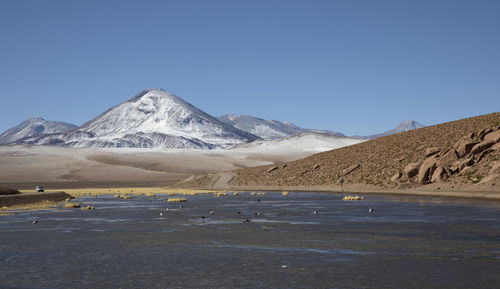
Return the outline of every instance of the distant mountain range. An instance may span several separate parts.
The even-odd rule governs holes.
[[[302,128],[289,122],[283,122],[275,120],[266,120],[256,117],[248,115],[239,115],[228,114],[218,117],[219,120],[225,123],[247,132],[251,133],[265,140],[273,140],[309,131],[329,134],[331,135],[344,137],[346,136],[341,133],[323,130],[318,130]]]
[[[54,121],[48,121],[44,119],[39,117],[31,118],[24,121],[18,125],[14,127],[9,129],[0,135],[0,144],[7,144],[15,142],[28,137],[37,137],[46,134],[62,133],[67,132],[73,130],[77,128],[77,126],[69,123]]]
[[[372,139],[373,139],[389,135],[405,132],[407,131],[425,127],[425,126],[416,121],[412,120],[407,120],[402,122],[395,128],[382,133],[368,136],[365,138]]]
[[[258,137],[226,124],[209,115],[180,98],[161,89],[151,89],[143,91],[126,101],[109,109],[97,117],[78,128],[67,132],[28,137],[21,139],[14,143],[19,143],[81,147],[125,147],[148,148],[187,148],[202,149],[225,148],[241,143],[259,139]]]
[[[47,145],[81,147],[93,147],[178,148],[202,149],[228,148],[241,144],[259,140],[259,146],[264,148],[262,140],[276,140],[292,136],[305,133],[316,134],[314,138],[296,137],[303,142],[307,139],[311,141],[308,146],[313,147],[322,145],[328,137],[335,143],[334,149],[341,143],[355,143],[362,139],[373,138],[417,128],[424,126],[414,121],[408,121],[404,122],[394,129],[381,134],[365,137],[356,137],[348,138],[341,133],[329,131],[308,129],[302,128],[291,123],[274,120],[266,120],[248,115],[236,115],[228,114],[216,118],[206,113],[175,95],[160,89],[149,89],[141,92],[128,100],[113,107],[79,127],[68,123],[47,121],[41,118],[31,118],[12,128],[0,135],[0,145],[11,144],[24,144]],[[321,143],[315,143],[313,139]]]

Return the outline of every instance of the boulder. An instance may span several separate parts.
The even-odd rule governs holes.
[[[399,172],[397,173],[391,177],[391,182],[395,182],[396,181],[402,177],[402,173]]]
[[[420,165],[418,162],[413,162],[415,163],[410,163],[404,167],[403,173],[406,177],[409,180],[416,176],[418,174]]]
[[[430,147],[432,148],[427,148],[425,152],[425,157],[428,157],[433,155],[439,152],[440,150],[439,148],[435,147]]]
[[[318,165],[317,163],[315,166],[314,164],[313,170],[319,169],[320,167],[319,163]]]
[[[496,130],[496,131],[491,132],[485,135],[484,140],[485,141],[493,141],[495,143],[500,142],[500,130]]]
[[[440,181],[444,178],[448,176],[448,175],[444,167],[440,166],[438,166],[432,175],[430,182],[436,182]]]
[[[434,156],[432,156],[424,160],[424,161],[420,167],[418,175],[417,181],[423,184],[429,183],[431,181],[431,177],[437,167],[438,158]]]
[[[500,142],[498,143],[497,143],[491,147],[491,149],[496,151],[500,151]]]
[[[459,157],[463,157],[467,155],[471,150],[478,142],[474,142],[474,141],[466,139],[462,140],[456,149],[459,156]]]
[[[472,157],[468,157],[470,158],[463,159],[459,161],[459,165],[458,165],[460,173],[465,167],[466,167],[470,166],[474,164],[474,159]]]
[[[477,135],[479,140],[483,140],[485,136],[486,135],[494,130],[490,128],[488,129],[483,129],[479,131]]]
[[[480,153],[480,154],[475,156],[475,162],[477,163],[481,161],[484,157],[485,156],[489,153],[493,151],[491,150],[487,149],[489,150],[485,150]]]
[[[463,168],[460,173],[462,174],[466,173],[470,171],[473,171],[473,168],[471,166],[467,166]]]
[[[277,167],[279,166],[274,166],[270,168],[267,170],[267,173],[269,173],[279,168]]]
[[[459,161],[457,161],[448,168],[450,173],[450,174],[454,174],[459,172],[460,168],[459,165]]]
[[[350,173],[360,167],[360,163],[356,164],[350,166],[342,171],[342,174],[345,175],[346,175]]]
[[[472,155],[478,154],[489,148],[495,144],[495,142],[491,140],[490,141],[486,141],[486,140],[484,141],[479,143],[473,146],[473,147],[470,152]]]
[[[439,160],[438,165],[445,167],[450,165],[457,161],[459,159],[458,156],[457,152],[455,149],[451,149],[445,153]]]

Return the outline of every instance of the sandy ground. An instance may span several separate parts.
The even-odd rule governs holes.
[[[43,185],[47,188],[55,188],[59,189],[72,188],[133,186],[163,186],[178,180],[183,179],[195,174],[211,173],[287,161],[295,160],[312,153],[308,152],[267,153],[231,150],[162,150],[140,149],[105,149],[71,148],[40,146],[0,146],[0,184],[21,189],[30,189],[38,185]]]

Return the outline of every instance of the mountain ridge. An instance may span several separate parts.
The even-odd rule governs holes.
[[[56,121],[48,121],[40,117],[32,117],[25,120],[19,124],[7,130],[0,135],[0,144],[6,144],[14,142],[29,137],[37,136],[45,134],[49,134],[65,132],[73,130],[77,128],[76,125],[64,122]]]
[[[203,149],[226,148],[239,143],[260,139],[258,137],[230,126],[209,115],[181,98],[162,89],[146,89],[123,102],[112,107],[73,131],[65,133],[46,135],[25,138],[17,143],[86,147],[132,147],[155,148],[196,148]]]

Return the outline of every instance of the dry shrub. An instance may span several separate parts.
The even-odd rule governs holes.
[[[348,195],[346,196],[345,196],[341,199],[344,200],[349,200],[349,201],[353,200],[357,201],[358,200],[364,200],[364,197],[362,196],[356,196]]]
[[[64,203],[62,207],[65,208],[80,208],[80,203],[72,202],[67,202],[65,203]]]
[[[169,202],[185,202],[188,200],[185,198],[170,198],[166,201]]]

